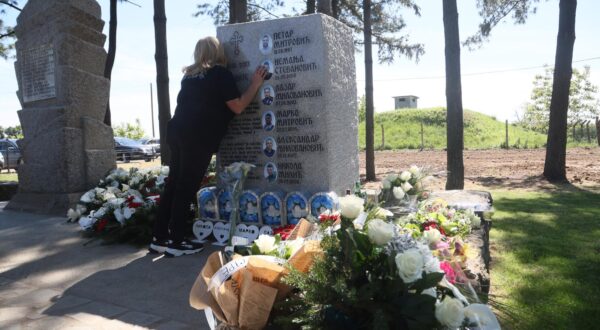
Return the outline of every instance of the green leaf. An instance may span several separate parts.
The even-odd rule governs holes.
[[[413,283],[410,287],[413,289],[417,290],[418,293],[421,293],[423,290],[434,287],[441,281],[444,276],[444,273],[439,273],[435,272],[433,273],[429,273],[423,272],[422,278]]]

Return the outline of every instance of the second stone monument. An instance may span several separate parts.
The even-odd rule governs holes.
[[[217,29],[218,39],[224,44],[230,67],[241,91],[248,86],[254,69],[259,65],[266,65],[270,72],[256,99],[243,114],[234,119],[219,149],[218,162],[221,167],[233,162],[244,161],[257,166],[250,174],[246,186],[256,191],[280,191],[285,192],[300,191],[311,193],[332,191],[341,194],[352,188],[359,177],[357,123],[357,106],[354,53],[352,31],[345,25],[327,15],[315,14],[305,16],[223,26]]]

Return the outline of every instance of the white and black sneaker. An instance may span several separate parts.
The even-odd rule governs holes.
[[[202,251],[204,248],[203,244],[194,242],[185,239],[178,243],[171,242],[164,253],[165,257],[176,257],[184,255],[194,254]]]
[[[148,249],[150,253],[164,253],[167,249],[171,241],[167,239],[159,240],[155,238],[153,238],[151,243]]]

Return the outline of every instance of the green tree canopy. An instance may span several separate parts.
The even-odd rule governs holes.
[[[590,80],[590,66],[585,66],[583,70],[573,69],[573,75],[570,86],[569,93],[568,124],[572,125],[579,122],[593,119],[600,114],[600,96],[598,86],[594,85]],[[526,104],[524,111],[523,122],[524,126],[537,131],[545,133],[548,131],[548,127],[554,70],[548,66],[543,74],[535,75],[531,97],[531,101]]]
[[[207,16],[212,17],[215,25],[217,26],[227,24],[229,21],[230,7],[229,9],[230,1],[228,0],[217,0],[219,1],[203,2],[197,5],[197,11],[193,14],[195,17],[202,16]],[[270,18],[277,18],[278,16],[273,11],[284,6],[284,0],[248,0],[247,3],[247,21],[258,21]],[[294,14],[298,14],[296,9],[292,7],[291,12]]]
[[[14,39],[15,37],[13,27],[9,26],[6,26],[4,22],[1,17],[6,13],[6,9],[18,10],[18,11],[22,10],[18,7],[17,1],[13,0],[0,0],[0,57],[1,57],[7,60],[12,49],[14,49]]]
[[[113,127],[114,135],[118,137],[125,137],[136,140],[140,139],[145,136],[145,132],[141,125],[140,120],[136,118],[135,124],[127,123],[122,123],[117,126]]]

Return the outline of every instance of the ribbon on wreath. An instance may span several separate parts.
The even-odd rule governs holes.
[[[250,258],[259,258],[264,260],[270,262],[277,264],[281,266],[288,262],[284,259],[272,256],[262,255],[255,255],[253,256],[246,256],[233,260],[229,262],[223,266],[212,276],[208,286],[208,292],[214,288],[218,288],[228,279],[234,274],[247,266]]]

